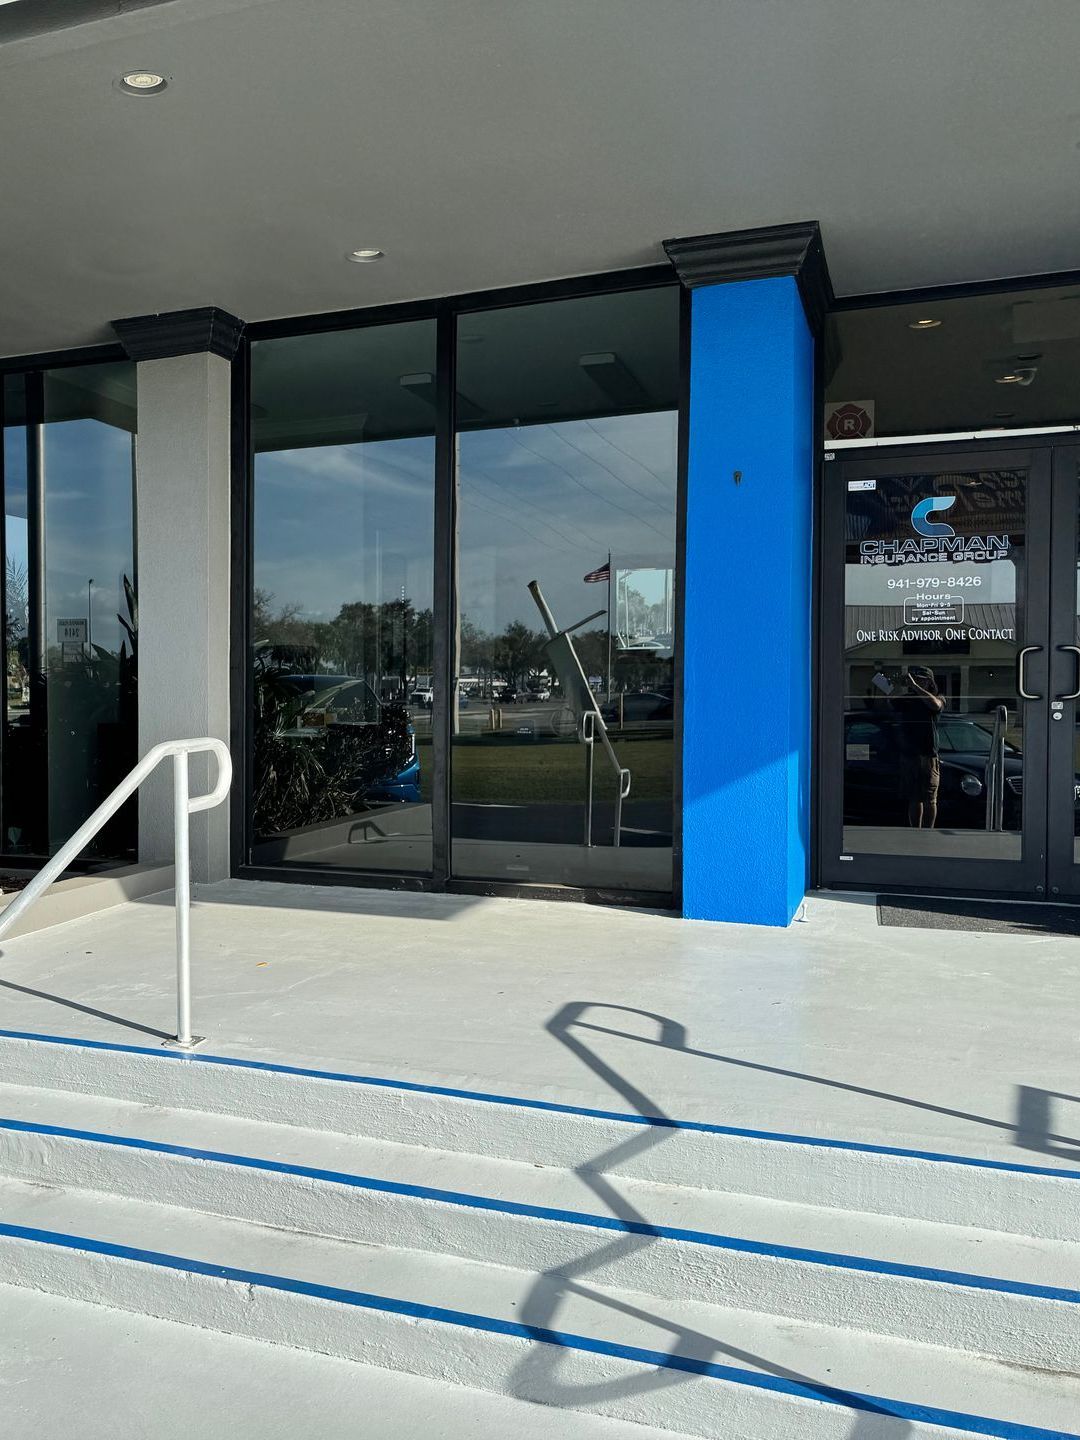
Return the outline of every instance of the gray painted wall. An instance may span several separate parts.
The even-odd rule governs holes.
[[[139,578],[139,755],[159,741],[207,735],[229,741],[230,423],[230,366],[226,360],[205,353],[139,363],[138,371],[139,410],[137,547]],[[141,792],[139,858],[147,863],[172,860],[172,776],[163,769]],[[224,879],[229,872],[228,804],[191,818],[192,871],[196,880]],[[209,788],[208,757],[192,757],[191,778],[193,792]]]

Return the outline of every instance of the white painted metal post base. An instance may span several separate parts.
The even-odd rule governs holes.
[[[184,1041],[178,1037],[170,1037],[162,1042],[162,1048],[174,1048],[189,1051],[197,1048],[204,1043],[207,1037],[195,1035]]]

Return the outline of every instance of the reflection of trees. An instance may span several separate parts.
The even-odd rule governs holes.
[[[253,599],[253,640],[274,665],[298,673],[332,673],[367,678],[379,694],[412,686],[418,676],[430,676],[433,666],[433,616],[430,608],[417,610],[408,598],[377,603],[358,601],[344,603],[332,621],[305,619],[298,604],[277,605],[268,590],[256,589]],[[478,679],[482,693],[489,693],[493,682],[519,688],[548,669],[544,646],[548,637],[519,620],[509,622],[500,633],[486,630],[467,615],[462,615],[459,628],[459,672]],[[574,643],[586,675],[606,675],[608,656],[608,632],[606,626],[574,634]],[[634,626],[639,634],[657,630],[664,619],[664,603],[649,604],[632,589]],[[642,656],[631,678],[624,660],[616,654],[624,681],[645,684],[654,669]]]
[[[18,562],[12,557],[7,558],[6,569],[5,672],[9,682],[15,682],[18,688],[20,701],[26,689],[29,677],[28,632],[28,574],[26,566]]]
[[[4,788],[6,841],[10,848],[45,854],[52,843],[62,841],[100,804],[133,767],[137,760],[138,670],[138,604],[133,582],[123,575],[125,613],[115,616],[124,636],[116,652],[96,643],[68,656],[60,645],[48,648],[42,671],[29,677],[30,708],[10,705],[4,739]],[[136,849],[137,803],[133,796],[87,846],[87,855],[112,858]],[[13,633],[10,622],[11,572],[9,565],[8,681],[26,673],[25,636]]]
[[[276,606],[272,595],[264,589],[256,589],[253,598],[253,640],[258,647],[271,650],[273,663],[296,672],[336,673],[366,678],[378,685],[389,680],[403,690],[417,674],[430,672],[432,661],[432,610],[417,610],[407,597],[378,604],[360,601],[344,603],[333,621],[305,619],[299,605],[292,603]]]
[[[623,618],[627,629],[631,635],[646,636],[654,636],[663,633],[667,626],[667,607],[664,600],[651,603],[647,601],[642,593],[628,584],[624,586]]]

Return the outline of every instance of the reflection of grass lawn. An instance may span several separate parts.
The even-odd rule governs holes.
[[[581,803],[584,798],[584,748],[575,741],[519,742],[479,740],[458,742],[453,749],[453,799],[458,802],[541,803]],[[631,799],[671,799],[673,748],[671,738],[619,738],[615,747],[621,763],[632,771]],[[599,744],[596,748],[594,799],[600,803],[614,800],[615,778]],[[431,746],[427,737],[418,737],[417,748],[421,760],[423,796],[430,800],[432,773]]]

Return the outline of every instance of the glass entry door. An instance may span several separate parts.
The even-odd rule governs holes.
[[[1051,625],[1050,538],[1065,482],[1053,483],[1050,447],[1010,448],[851,452],[826,464],[825,500],[821,784],[821,876],[823,883],[1047,893],[1050,847],[1068,825],[1069,863],[1074,868],[1071,821],[1076,764],[1063,753],[1073,747],[1075,701],[1051,698],[1066,689],[1080,692],[1080,651],[1057,651],[1056,644],[1077,644],[1078,630],[1075,464],[1069,503],[1070,537],[1068,632]],[[1050,767],[1051,738],[1057,770],[1066,767],[1064,790]]]

